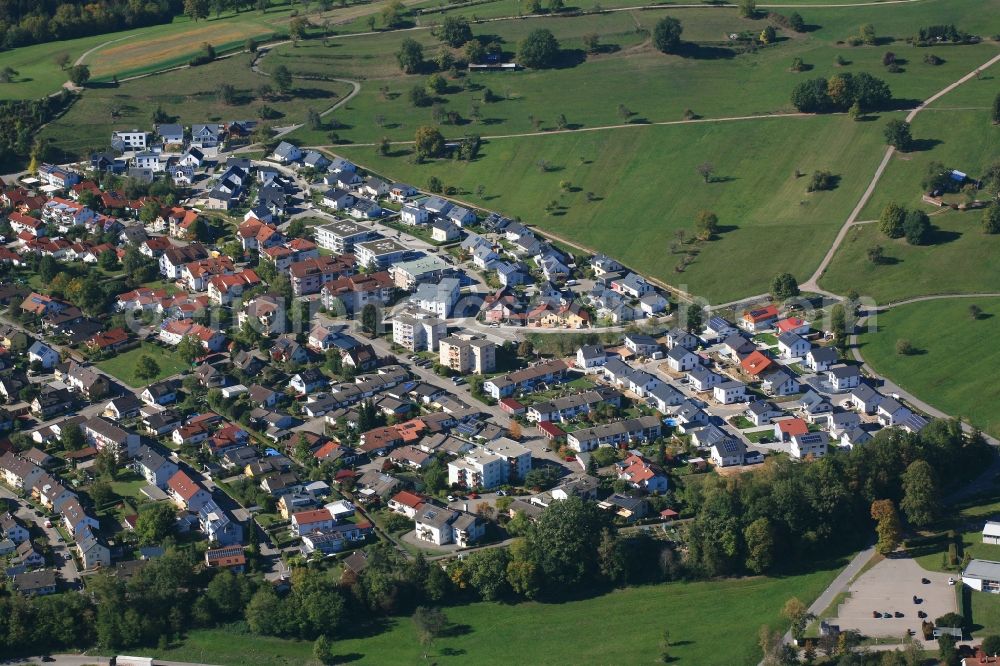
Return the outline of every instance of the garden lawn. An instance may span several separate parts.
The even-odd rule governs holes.
[[[467,631],[436,641],[429,651],[437,663],[511,664],[511,647],[516,646],[518,663],[549,664],[608,663],[652,663],[659,658],[661,633],[668,628],[673,645],[669,653],[683,663],[756,664],[760,657],[756,636],[762,624],[783,628],[780,611],[786,600],[794,595],[808,604],[826,587],[839,570],[833,567],[798,576],[655,585],[618,590],[592,599],[555,604],[523,603],[512,605],[478,603],[445,609],[452,622],[469,627]],[[155,653],[157,658],[220,664],[254,663],[263,666],[312,663],[312,643],[240,635],[236,636],[224,630],[192,631],[179,648]],[[392,621],[386,631],[368,638],[339,640],[334,643],[334,653],[357,664],[390,664],[421,663],[423,652],[408,617]],[[573,649],[565,650],[567,638],[572,637]],[[725,626],[731,630],[719,634],[717,627]]]
[[[871,177],[881,153],[881,130],[870,123],[855,123],[842,116],[750,120],[727,123],[645,127],[492,140],[483,147],[480,158],[471,163],[443,160],[415,165],[399,150],[391,157],[379,157],[372,148],[340,148],[336,151],[391,178],[424,186],[432,175],[459,189],[461,198],[477,206],[519,217],[556,236],[615,257],[634,269],[716,303],[767,291],[774,275],[788,270],[803,281],[815,267]],[[696,248],[698,254],[683,273],[674,272],[684,253],[670,254],[677,231],[693,237],[695,216],[703,209],[717,213],[722,233]],[[796,169],[805,174],[822,168],[840,176],[839,187],[829,192],[806,193],[806,178],[795,178]],[[705,183],[695,168],[706,160],[715,166],[715,182]],[[473,194],[482,184],[483,194]]]
[[[995,380],[1000,368],[1000,349],[989,341],[1000,339],[1000,298],[962,298],[919,302],[894,308],[878,315],[876,330],[864,332],[859,338],[862,355],[878,372],[890,378],[906,390],[944,412],[964,419],[994,436],[1000,436],[1000,421],[996,416],[1000,407],[1000,387]],[[918,351],[914,355],[902,356],[895,352],[896,341],[902,339],[909,340]],[[980,320],[972,320],[969,314],[969,305],[978,305],[985,313]]]
[[[59,119],[51,123],[41,133],[53,148],[73,157],[86,155],[92,150],[108,147],[112,130],[126,127],[150,127],[152,112],[159,106],[185,126],[195,123],[259,118],[261,107],[266,104],[282,116],[276,123],[304,122],[308,110],[324,111],[350,90],[348,85],[321,81],[296,81],[294,90],[287,96],[264,102],[258,99],[257,88],[270,80],[250,70],[250,56],[245,54],[199,67],[195,77],[192,70],[179,70],[123,83],[119,86],[89,90]],[[219,85],[227,82],[235,87],[236,99],[233,105],[226,105],[218,96]],[[119,115],[112,119],[111,108],[117,109]]]
[[[187,366],[179,356],[171,350],[167,350],[154,344],[144,342],[138,347],[97,363],[98,367],[130,386],[134,388],[143,387],[155,382],[183,371]],[[160,367],[160,374],[151,380],[140,379],[134,376],[134,371],[138,360],[145,355],[152,357]]]

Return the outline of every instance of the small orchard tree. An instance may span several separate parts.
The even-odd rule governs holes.
[[[69,70],[69,80],[76,86],[80,87],[85,86],[91,77],[91,74],[88,65],[76,65]]]
[[[907,214],[903,224],[904,235],[907,242],[912,245],[922,245],[926,243],[930,240],[931,226],[929,218],[927,214],[920,210],[911,210]]]
[[[470,41],[473,37],[472,31],[469,23],[467,19],[463,17],[452,15],[448,15],[443,21],[437,32],[437,38],[452,48],[458,48]]]
[[[994,201],[984,212],[982,223],[983,232],[987,234],[995,234],[1000,233],[1000,202]]]
[[[904,223],[907,213],[906,209],[894,202],[889,202],[883,209],[879,218],[879,230],[886,236],[890,238],[901,238],[904,234]]]
[[[695,224],[697,236],[702,240],[709,240],[718,232],[718,218],[716,214],[710,211],[703,210],[696,216]]]

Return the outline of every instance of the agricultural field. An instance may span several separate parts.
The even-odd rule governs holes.
[[[324,111],[350,90],[349,85],[322,81],[296,81],[294,90],[289,95],[264,101],[259,98],[258,87],[270,81],[250,69],[250,54],[241,54],[197,68],[197,76],[192,75],[193,70],[178,70],[87,91],[62,117],[51,123],[43,130],[42,137],[54,148],[72,157],[87,155],[91,150],[105,148],[109,143],[112,130],[131,127],[151,127],[152,113],[158,106],[184,124],[258,118],[265,104],[281,116],[271,122],[286,124],[304,121],[308,110]],[[236,88],[236,99],[234,105],[226,105],[217,93],[223,82]]]
[[[0,53],[0,68],[11,67],[18,72],[11,83],[0,84],[0,99],[19,99],[36,98],[56,92],[68,78],[55,61],[62,54],[68,54],[73,61],[85,55],[83,62],[89,66],[95,82],[110,82],[115,75],[119,78],[143,74],[186,63],[207,41],[220,52],[242,49],[247,38],[263,41],[285,38],[292,13],[302,8],[286,0],[272,0],[272,6],[265,12],[253,11],[212,13],[208,19],[193,23],[187,16],[177,16],[172,23],[70,40],[33,45]],[[325,24],[338,26],[370,13],[379,13],[390,0],[377,0],[373,2],[358,2],[324,12],[317,7],[307,15],[316,28]],[[337,32],[346,32],[334,27]]]
[[[582,654],[588,663],[653,663],[658,657],[660,636],[668,628],[672,642],[671,655],[682,663],[755,664],[760,659],[756,632],[762,624],[779,628],[781,606],[793,595],[808,603],[833,579],[843,562],[811,573],[777,578],[761,578],[689,583],[675,583],[628,588],[585,600],[557,604],[523,603],[512,605],[477,603],[446,609],[450,619],[462,629],[440,639],[429,649],[436,663],[510,664],[510,647],[517,644],[518,662],[540,664],[578,663]],[[264,666],[311,663],[313,644],[240,634],[236,636],[226,630],[192,631],[178,648],[156,653],[157,658],[228,665],[251,662]],[[389,628],[370,637],[336,640],[334,652],[356,664],[420,663],[423,651],[408,617],[391,620]],[[732,640],[718,641],[717,626],[728,626]],[[568,652],[560,649],[568,635],[573,637],[575,650]],[[232,649],[234,640],[242,646],[237,656]]]
[[[842,116],[762,119],[727,123],[636,127],[614,130],[490,140],[484,147],[480,158],[470,163],[443,160],[420,165],[412,164],[405,149],[395,151],[392,157],[378,157],[373,148],[338,148],[337,152],[387,175],[423,186],[430,176],[438,176],[446,185],[458,187],[464,200],[522,218],[560,237],[626,260],[632,268],[716,303],[766,291],[775,273],[788,269],[803,281],[816,265],[869,180],[881,153],[881,129],[873,123],[855,123]],[[696,215],[703,208],[717,213],[722,231],[713,241],[670,249],[680,230],[690,240]],[[806,178],[796,178],[796,170],[806,173],[828,168],[841,178],[834,191],[806,193]],[[705,183],[695,168],[707,160],[715,166],[715,182]],[[698,254],[682,274],[674,271],[688,248]]]
[[[869,330],[859,337],[860,351],[864,358],[878,372],[891,378],[907,391],[947,413],[961,418],[995,436],[1000,436],[1000,422],[997,418],[996,407],[1000,402],[1000,388],[994,379],[1000,370],[1000,348],[983,342],[997,339],[1000,334],[1000,298],[957,298],[926,301],[898,306],[878,315],[875,330]],[[901,339],[909,340],[917,351],[909,356],[896,353],[896,342]],[[980,319],[972,320],[969,309],[972,304],[983,310]]]
[[[187,367],[183,360],[174,352],[154,344],[143,342],[140,346],[108,359],[100,361],[96,364],[100,369],[134,388],[143,387],[181,372]],[[138,361],[144,355],[149,356],[154,359],[161,369],[159,375],[151,380],[135,378],[134,371]]]

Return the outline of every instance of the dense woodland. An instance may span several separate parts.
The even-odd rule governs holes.
[[[0,165],[23,165],[33,153],[38,152],[41,147],[36,144],[35,138],[40,128],[58,115],[70,105],[74,97],[69,91],[64,90],[55,95],[36,100],[0,100]]]
[[[0,45],[8,49],[32,44],[63,40],[170,22],[183,8],[182,0],[106,0],[95,2],[84,0],[0,0]]]
[[[675,544],[646,537],[623,537],[597,505],[575,498],[553,504],[536,523],[524,523],[512,547],[477,551],[443,569],[421,558],[409,561],[386,543],[371,547],[367,568],[360,574],[336,575],[316,564],[293,569],[290,591],[277,590],[256,576],[207,571],[193,547],[169,548],[166,556],[148,563],[126,582],[105,573],[88,579],[88,596],[70,593],[51,598],[0,597],[0,644],[7,655],[97,644],[111,650],[143,645],[164,648],[192,628],[227,624],[233,631],[323,641],[377,631],[384,616],[412,614],[418,607],[438,607],[477,599],[515,602],[524,599],[559,601],[587,590],[591,595],[616,586],[715,576],[786,571],[788,561],[800,567],[846,553],[874,536],[871,503],[882,499],[899,506],[909,525],[925,524],[937,517],[946,487],[936,479],[960,478],[962,470],[983,468],[993,452],[979,435],[963,435],[957,421],[934,421],[918,436],[895,430],[883,431],[866,445],[807,464],[774,458],[756,473],[726,478],[704,475],[675,494],[683,515],[693,516],[686,531],[686,554]],[[260,568],[254,545],[248,554],[252,570]]]

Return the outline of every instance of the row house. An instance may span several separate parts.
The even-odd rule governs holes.
[[[243,294],[244,290],[259,285],[261,281],[256,272],[250,269],[246,269],[238,273],[212,276],[208,284],[208,297],[212,303],[223,306],[229,305]]]
[[[576,452],[585,452],[593,450],[602,445],[616,446],[634,441],[646,441],[659,437],[662,431],[662,422],[659,416],[644,416],[624,420],[575,431],[567,434],[567,445]]]
[[[211,257],[191,262],[185,265],[181,272],[180,278],[185,281],[189,290],[194,291],[205,291],[211,278],[218,275],[231,275],[236,271],[231,258],[224,256],[219,257]]]
[[[159,339],[168,345],[175,346],[179,344],[184,337],[190,336],[198,340],[207,352],[217,352],[222,350],[226,341],[226,336],[221,332],[196,323],[190,319],[182,319],[167,321],[162,325],[159,334]]]
[[[340,277],[323,285],[321,292],[321,299],[324,306],[328,311],[339,314],[353,314],[361,311],[366,305],[371,304],[384,306],[390,303],[395,292],[395,285],[389,273],[384,271],[374,273],[351,275]]]

